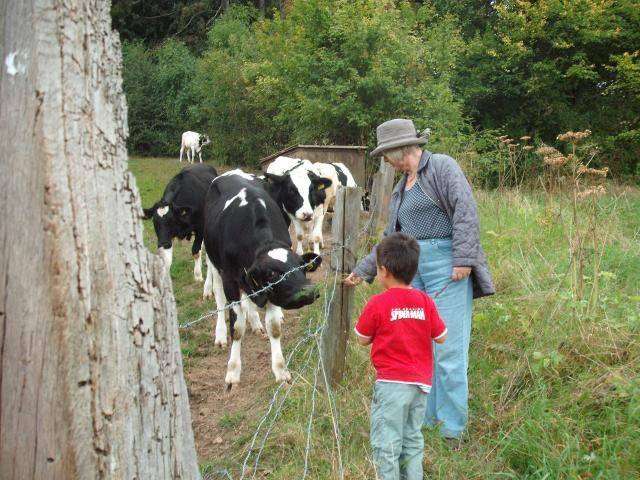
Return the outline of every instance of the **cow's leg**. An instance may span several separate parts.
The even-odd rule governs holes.
[[[313,250],[315,254],[320,254],[320,248],[324,247],[322,230],[324,218],[324,206],[320,204],[314,211],[312,223],[312,230],[311,237],[313,241]]]
[[[304,227],[298,219],[294,218],[293,220],[294,227],[296,234],[296,252],[299,256],[303,254],[303,247],[304,231]]]
[[[181,163],[182,161],[184,149],[184,145],[181,145],[180,151],[180,155],[179,162]]]
[[[160,247],[158,251],[160,255],[163,260],[167,270],[170,270],[170,268],[172,264],[173,250],[172,246],[168,249]]]
[[[266,306],[266,310],[265,321],[268,335],[270,340],[272,360],[272,369],[277,382],[291,382],[291,375],[286,367],[282,351],[280,337],[281,339],[283,313],[281,308],[268,302]]]
[[[195,147],[191,147],[191,157],[190,162],[193,163],[194,163],[195,159]]]
[[[226,310],[224,310],[226,303],[226,297],[224,291],[222,279],[219,273],[205,253],[207,266],[207,276],[204,287],[203,299],[211,298],[212,295],[215,296],[215,301],[217,312],[217,319],[215,329],[215,340],[214,345],[223,348],[227,346]]]
[[[206,262],[207,264],[207,274],[206,279],[204,284],[203,295],[203,300],[207,300],[213,296],[214,288],[214,284],[213,271],[215,270],[217,275],[217,271],[211,262],[208,256],[205,251]]]
[[[202,269],[202,258],[201,253],[199,250],[197,253],[193,254],[194,264],[194,271],[193,269],[194,277],[195,281],[200,282],[204,281],[203,280]]]
[[[210,261],[207,255],[207,276],[211,278],[212,282],[212,287],[216,305],[217,313],[217,318],[215,330],[215,338],[214,345],[225,349],[227,345],[226,307],[227,299],[223,285],[223,281],[218,271]]]
[[[199,160],[201,164],[202,162],[201,150],[198,151],[199,156]]]
[[[202,270],[202,258],[201,254],[202,240],[202,236],[198,233],[196,233],[193,245],[192,246],[192,253],[194,260],[194,277],[196,281],[201,282],[203,281]]]
[[[232,343],[225,381],[228,391],[235,384],[240,383],[241,367],[241,345],[246,326],[246,319],[244,311],[241,305],[236,303],[231,307],[230,322],[232,339]],[[227,278],[223,278],[224,293],[229,303],[232,304],[240,300],[240,291],[238,285],[234,280]]]
[[[257,307],[243,291],[241,295],[242,306],[244,310],[246,317],[253,332],[260,335],[264,338],[266,335],[265,330],[260,320],[259,311],[258,313]]]

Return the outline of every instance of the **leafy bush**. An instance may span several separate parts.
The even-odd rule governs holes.
[[[171,13],[181,20],[169,29],[167,35],[193,11],[197,21],[210,26],[206,41],[191,43],[197,55],[172,37],[157,47],[145,47],[137,41],[124,42],[125,89],[130,105],[131,152],[176,156],[180,132],[187,129],[207,132],[214,142],[204,151],[219,163],[254,164],[258,158],[294,143],[375,144],[375,125],[398,116],[412,117],[419,128],[431,127],[434,150],[477,157],[474,167],[484,186],[499,185],[500,155],[488,136],[498,131],[514,138],[531,135],[538,142],[553,143],[557,131],[591,129],[594,142],[601,146],[601,161],[610,167],[614,177],[639,175],[640,149],[640,23],[633,0],[611,1],[546,0],[538,2],[486,2],[479,0],[441,1],[309,0],[287,1],[285,19],[274,8],[266,19],[248,2],[235,2],[228,11],[212,20],[216,9],[203,0]],[[125,13],[138,6],[126,2],[114,9],[119,27],[129,39],[140,29],[139,18],[127,22]],[[156,46],[157,34],[147,40]]]
[[[128,141],[128,150],[147,155],[178,155],[182,132],[194,128],[189,116],[190,108],[194,105],[192,89],[192,82],[196,66],[195,58],[183,43],[173,40],[168,40],[156,50],[147,50],[140,42],[124,43],[123,48],[124,73],[123,80],[128,106],[130,135]]]
[[[210,29],[204,54],[196,61],[181,42],[168,41],[159,49],[145,56],[138,44],[126,44],[125,69],[128,73],[124,88],[130,96],[132,123],[137,124],[129,145],[134,151],[147,154],[168,154],[175,151],[179,130],[199,128],[211,136],[213,155],[217,162],[254,164],[258,158],[293,143],[375,144],[375,125],[390,118],[402,116],[413,118],[420,128],[431,127],[441,145],[457,143],[468,127],[462,115],[462,104],[455,99],[449,87],[451,68],[462,44],[451,18],[440,24],[431,23],[426,8],[415,10],[403,2],[397,9],[393,3],[370,0],[344,1],[313,0],[293,3],[285,20],[259,20],[255,8],[234,6]],[[143,79],[131,76],[141,62],[152,74]],[[141,100],[152,96],[154,104],[151,108]]]

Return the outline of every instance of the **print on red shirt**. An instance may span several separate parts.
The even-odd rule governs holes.
[[[414,384],[429,388],[431,384],[433,372],[433,339],[440,337],[446,333],[446,328],[432,299],[422,291],[411,288],[391,288],[380,294],[373,296],[365,306],[356,326],[355,330],[358,335],[372,339],[371,359],[377,374],[377,380]]]

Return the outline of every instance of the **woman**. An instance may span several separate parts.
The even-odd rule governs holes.
[[[448,340],[434,346],[434,377],[431,392],[428,397],[425,424],[431,426],[440,425],[440,433],[457,449],[467,423],[468,413],[468,387],[467,376],[472,307],[472,299],[493,294],[495,291],[479,239],[479,225],[476,205],[469,183],[455,160],[447,155],[434,154],[420,148],[428,140],[418,134],[411,120],[393,119],[377,127],[378,146],[372,153],[373,157],[382,155],[387,162],[404,175],[393,191],[389,206],[389,220],[384,236],[398,230],[416,237],[420,246],[420,257],[418,271],[411,285],[426,292],[433,298],[448,329]],[[364,279],[370,283],[376,275],[375,246],[373,251],[359,262],[355,269],[345,280],[346,285],[356,286]]]

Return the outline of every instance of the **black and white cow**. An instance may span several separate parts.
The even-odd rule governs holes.
[[[204,220],[203,211],[205,196],[210,184],[217,175],[215,168],[204,164],[188,165],[169,181],[161,199],[150,208],[144,209],[144,219],[153,219],[154,228],[157,238],[159,252],[169,269],[172,262],[172,243],[174,238],[189,239],[195,233],[195,237],[192,247],[192,252],[195,263],[194,270],[195,281],[202,281],[201,252],[203,237]]]
[[[326,198],[324,203],[325,209],[325,213],[332,211],[338,186],[357,187],[355,180],[349,169],[342,163],[325,163],[317,162],[312,165],[317,175],[330,179],[332,183],[325,191]]]
[[[337,189],[340,186],[353,187],[357,187],[355,180],[349,169],[342,163],[327,163],[317,162],[313,164],[313,168],[317,175],[331,180],[331,185],[325,189],[326,200],[323,203],[323,208],[319,208],[314,211],[314,224],[321,225],[317,232],[321,237],[321,243],[323,243],[322,232],[322,226],[324,222],[325,214],[333,211]]]
[[[272,186],[272,194],[278,201],[294,225],[297,240],[296,253],[301,256],[303,249],[303,244],[305,233],[305,224],[309,226],[314,253],[319,254],[323,242],[322,233],[322,225],[319,210],[323,208],[323,204],[326,198],[325,190],[332,185],[331,180],[317,175],[310,161],[281,156],[268,165],[265,176]]]
[[[206,135],[191,131],[187,131],[182,134],[179,162],[182,162],[183,152],[186,150],[187,159],[192,163],[194,162],[195,153],[198,153],[200,162],[202,164],[202,157],[201,155],[202,147],[211,143],[209,137]]]
[[[288,228],[277,204],[254,176],[237,169],[216,178],[208,191],[205,202],[205,221],[204,238],[208,265],[205,293],[213,291],[218,310],[228,302],[241,302],[230,309],[230,325],[232,344],[225,381],[228,388],[239,382],[241,371],[241,343],[248,321],[254,331],[263,332],[256,306],[266,309],[265,318],[266,330],[271,343],[272,369],[277,381],[288,381],[292,378],[286,368],[280,342],[283,316],[282,309],[294,309],[310,304],[318,297],[318,293],[305,277],[305,271],[313,271],[321,264],[321,258],[313,253],[307,253],[301,257],[292,251]],[[226,346],[227,336],[224,309],[218,312],[215,335],[215,345]],[[263,287],[279,282],[263,292],[258,293]]]

